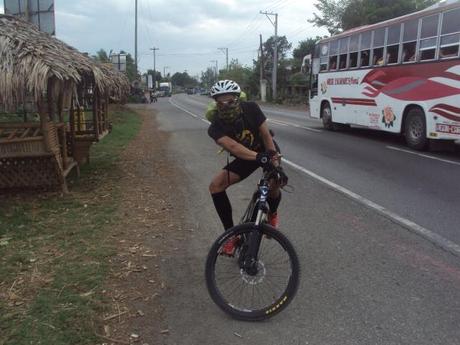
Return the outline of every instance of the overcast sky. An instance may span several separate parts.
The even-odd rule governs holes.
[[[313,14],[315,1],[293,0],[138,0],[138,58],[139,68],[142,72],[153,67],[153,54],[150,48],[157,47],[161,50],[156,51],[156,69],[162,72],[171,73],[187,71],[191,76],[197,76],[208,67],[215,66],[213,60],[217,60],[219,69],[225,67],[225,54],[217,48],[228,48],[229,60],[234,59],[247,66],[252,66],[252,60],[257,58],[257,50],[259,46],[259,33],[264,41],[274,34],[274,27],[266,16],[258,12],[263,11],[278,13],[278,35],[285,35],[294,48],[298,46],[298,42],[307,38],[327,34],[327,30],[316,28],[307,21]],[[55,0],[56,30],[56,37],[81,51],[93,54],[103,47],[107,52],[124,50],[134,55],[134,0]],[[3,13],[3,1],[0,0],[0,13]]]

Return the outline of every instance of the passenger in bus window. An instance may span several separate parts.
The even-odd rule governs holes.
[[[368,66],[369,64],[369,51],[362,51],[361,54],[361,66]]]
[[[456,46],[452,46],[442,47],[440,50],[440,58],[449,58],[458,56],[458,50],[459,46],[458,45]]]
[[[404,46],[402,57],[403,62],[408,62],[415,61],[415,42],[413,46],[409,44]]]
[[[337,66],[336,59],[332,60],[334,61],[331,61],[330,69],[332,70],[336,70]]]

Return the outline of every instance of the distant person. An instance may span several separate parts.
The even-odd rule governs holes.
[[[154,91],[150,91],[150,103],[153,103],[157,102],[156,92]]]

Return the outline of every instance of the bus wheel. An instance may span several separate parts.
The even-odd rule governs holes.
[[[408,111],[405,121],[405,136],[407,145],[411,148],[417,150],[424,150],[428,144],[428,140],[426,136],[426,124],[424,112],[419,108],[414,108]]]
[[[328,130],[335,130],[337,129],[335,124],[332,120],[332,114],[331,109],[328,103],[326,103],[322,108],[321,112],[321,116],[323,125],[324,128]]]

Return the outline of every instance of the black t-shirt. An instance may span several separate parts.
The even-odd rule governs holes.
[[[216,141],[226,135],[249,149],[258,152],[264,152],[264,147],[263,142],[260,136],[259,129],[260,125],[267,119],[256,102],[241,102],[242,113],[241,117],[232,124],[229,125],[217,117],[211,124],[208,129],[208,135]]]

